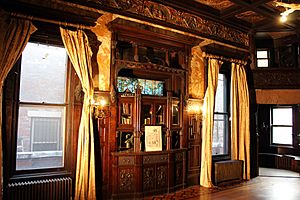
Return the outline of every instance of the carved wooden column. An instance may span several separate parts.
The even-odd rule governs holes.
[[[188,185],[194,185],[199,184],[200,176],[201,151],[201,136],[200,138],[201,130],[201,120],[200,116],[192,115],[188,114],[187,130],[188,134],[188,153],[187,157],[188,161],[187,168],[187,179]],[[203,56],[202,51],[200,45],[199,45],[192,48],[191,65],[189,69],[189,78],[188,76],[189,84],[188,97],[193,99],[196,101],[200,101],[204,98],[205,86],[205,65]]]
[[[141,110],[140,112],[141,106],[141,87],[138,85],[137,85],[135,98],[134,111],[135,115],[135,119],[133,120],[134,132],[134,152],[140,152],[141,150],[141,144],[140,140],[141,134],[140,135],[141,131],[140,123],[141,119]]]
[[[169,92],[168,90],[167,95],[167,109],[166,109],[167,111],[166,116],[167,114],[166,119],[167,121],[166,126],[167,130],[166,131],[167,142],[166,151],[171,150],[172,146],[172,136],[171,127],[172,111],[172,92]]]

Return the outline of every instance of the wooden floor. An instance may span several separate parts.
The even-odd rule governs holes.
[[[197,186],[195,186],[170,194],[154,197],[150,198],[155,200],[158,199],[169,199],[178,200],[182,199],[197,200],[300,200],[300,177],[298,173],[288,171],[284,170],[272,169],[260,168],[260,176],[249,181],[234,185],[227,186],[223,187],[217,187],[213,189],[208,189]]]

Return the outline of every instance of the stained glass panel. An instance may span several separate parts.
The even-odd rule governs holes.
[[[163,96],[164,82],[162,81],[151,80],[145,79],[140,79],[124,77],[118,77],[117,80],[117,84],[118,92],[123,92],[127,89],[131,91],[133,94],[135,91],[136,86],[138,83],[141,87],[142,85],[142,94],[148,95]]]

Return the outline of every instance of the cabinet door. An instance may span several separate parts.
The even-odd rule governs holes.
[[[119,128],[125,127],[129,128],[133,127],[133,115],[134,117],[133,108],[134,104],[133,103],[133,98],[121,98],[119,104],[119,118],[118,122]]]
[[[180,108],[179,101],[174,101],[172,104],[172,126],[180,126]]]
[[[153,108],[152,104],[144,104],[142,105],[141,114],[141,124],[144,125],[150,125],[152,124],[152,120]]]
[[[159,125],[163,125],[165,122],[165,104],[155,104],[155,120],[154,124]]]

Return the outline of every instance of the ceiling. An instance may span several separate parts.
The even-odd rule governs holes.
[[[237,28],[243,31],[258,33],[256,37],[262,37],[267,35],[273,38],[278,38],[297,33],[300,27],[300,11],[295,11],[289,16],[289,20],[285,23],[279,22],[280,13],[286,10],[284,7],[276,7],[275,0],[191,0],[187,1],[177,0],[160,0],[161,3],[177,6],[203,17],[208,17],[213,20],[217,20],[223,23],[232,25]],[[300,0],[279,0],[280,2],[289,3],[300,3]]]
[[[218,22],[227,26],[233,27],[245,33],[254,33],[256,38],[270,38],[277,39],[292,35],[297,35],[300,31],[300,11],[296,11],[289,15],[289,19],[286,23],[282,23],[279,21],[280,13],[286,10],[284,7],[276,7],[275,0],[151,0],[151,1],[166,5],[187,13],[202,17],[209,20]],[[46,15],[54,19],[77,23],[89,24],[92,25],[99,16],[98,8],[107,8],[108,12],[110,9],[102,5],[111,5],[109,4],[123,5],[130,4],[130,2],[142,2],[147,0],[51,0],[50,2],[42,0],[0,0],[0,5],[3,4],[6,8],[11,10],[38,16],[42,17]],[[285,3],[296,3],[300,5],[300,0],[276,0]],[[43,7],[48,9],[39,9]]]

